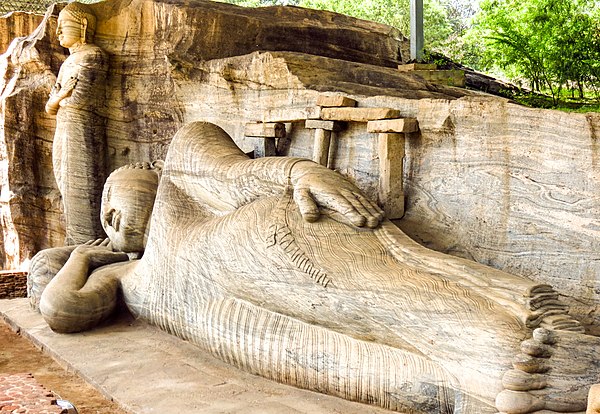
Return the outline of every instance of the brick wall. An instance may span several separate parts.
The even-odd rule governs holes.
[[[0,271],[0,299],[23,298],[27,296],[27,272],[15,271]]]

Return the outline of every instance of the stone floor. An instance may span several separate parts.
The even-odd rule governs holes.
[[[106,396],[131,413],[192,414],[196,413],[293,414],[360,414],[368,413],[379,414],[390,413],[389,411],[279,384],[241,371],[214,358],[193,345],[129,317],[122,317],[108,325],[85,333],[64,335],[54,333],[46,325],[40,315],[30,310],[27,299],[0,299],[0,317],[69,370],[77,373]]]

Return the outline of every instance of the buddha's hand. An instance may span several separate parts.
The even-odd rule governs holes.
[[[77,78],[71,77],[64,83],[58,92],[56,97],[58,101],[59,106],[63,107],[68,106],[72,95],[78,80]]]
[[[75,77],[71,77],[63,84],[58,93],[60,98],[64,99],[72,95],[74,89],[78,81],[79,80]]]
[[[384,213],[378,205],[370,200],[355,186],[338,173],[308,160],[299,162],[293,165],[291,175],[293,190],[293,197],[304,219],[309,222],[314,222],[319,218],[322,211],[349,224],[358,227],[365,227],[373,228],[377,227],[384,217]]]
[[[93,269],[110,264],[130,260],[126,253],[113,251],[108,238],[106,239],[91,240],[77,247],[73,253],[81,257],[88,262],[91,269]]]

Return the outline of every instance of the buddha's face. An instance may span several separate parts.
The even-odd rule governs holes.
[[[71,48],[82,41],[82,22],[78,19],[77,19],[69,13],[61,12],[58,18],[57,34],[59,42],[64,48]]]
[[[66,13],[60,13],[58,19],[57,33],[58,39],[61,45],[66,48],[70,48],[72,47],[81,40],[81,26],[80,22],[74,19],[70,14]]]
[[[108,179],[103,192],[101,212],[101,218],[103,227],[112,244],[114,250],[130,253],[144,251],[148,227],[156,193],[158,178],[153,171],[132,169],[116,173],[120,176],[126,174],[126,178]]]

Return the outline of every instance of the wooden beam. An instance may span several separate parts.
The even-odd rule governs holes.
[[[343,108],[323,108],[321,112],[321,117],[325,120],[367,122],[373,120],[387,119],[392,118],[398,118],[401,113],[397,110],[389,108],[350,108],[347,107]]]
[[[313,120],[306,120],[305,124],[305,128],[310,129],[321,129],[329,131],[340,131],[341,127],[340,123],[335,121]]]
[[[408,133],[417,132],[419,128],[417,119],[413,118],[398,118],[396,119],[381,120],[369,121],[367,124],[367,131],[375,133]]]
[[[329,95],[323,94],[325,95],[319,95],[317,99],[317,105],[324,107],[354,107],[357,105],[357,101],[353,99],[346,96],[340,95]]]
[[[286,135],[285,124],[276,122],[278,123],[250,123],[245,125],[245,130],[244,135],[250,137],[280,138],[286,137],[284,136]]]

